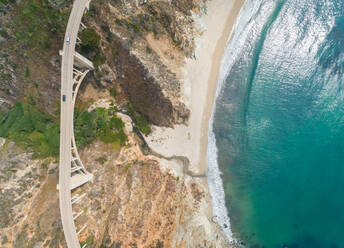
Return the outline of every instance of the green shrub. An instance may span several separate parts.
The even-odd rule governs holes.
[[[0,29],[0,35],[4,38],[8,38],[8,34],[6,30],[7,29],[1,28]]]
[[[77,115],[75,122],[74,120],[75,130],[75,138],[78,146],[83,147],[93,142],[96,138],[96,130],[97,126],[96,122],[94,118],[94,114],[87,111],[84,111]]]
[[[95,67],[96,68],[97,68],[106,61],[106,57],[101,54],[102,53],[98,53],[94,56],[93,61],[93,63]]]
[[[13,108],[6,113],[1,113],[0,132],[0,137],[8,138],[14,141],[19,145],[24,147],[32,151],[36,157],[40,157],[57,156],[59,153],[59,126],[53,121],[51,117],[41,112],[32,105],[24,103],[16,103]]]
[[[120,130],[124,128],[124,124],[122,120],[119,118],[115,116],[113,116],[112,118],[111,116],[110,123],[110,127],[111,129]]]
[[[140,113],[133,107],[130,104],[128,107],[129,112],[133,118],[137,128],[144,134],[147,135],[151,132],[151,129],[148,120]]]
[[[52,41],[63,37],[69,14],[69,11],[61,11],[52,7],[46,0],[31,0],[29,1],[16,1],[13,10],[13,20],[12,31],[15,35],[19,44],[22,45],[24,44],[28,51],[33,52],[37,48],[49,48],[50,41]],[[1,0],[6,1],[8,0]]]
[[[17,103],[6,113],[0,111],[0,137],[9,138],[21,146],[33,152],[35,157],[43,158],[51,156],[56,158],[59,153],[59,131],[60,129],[58,120],[53,121],[53,118],[35,108],[33,105],[26,103]],[[98,138],[106,143],[112,143],[116,142],[123,146],[128,139],[124,131],[124,122],[115,116],[109,116],[109,111],[103,108],[98,108],[90,112],[86,110],[76,114],[74,124],[76,142],[79,147],[83,147],[88,145]]]
[[[115,116],[109,116],[109,110],[102,108],[98,108],[90,112],[86,110],[76,115],[75,126],[75,136],[78,146],[82,147],[91,144],[94,140],[98,138],[105,143],[113,143],[119,141],[121,146],[123,146],[127,140],[127,137],[123,130],[124,124],[121,119],[120,119]]]
[[[104,156],[100,156],[102,157],[98,157],[95,161],[99,162],[100,164],[104,164],[107,160],[108,159]]]
[[[26,67],[25,70],[25,76],[27,79],[30,75],[30,71],[28,67]]]
[[[82,50],[83,50],[88,53],[94,51],[98,52],[99,47],[100,43],[100,37],[95,30],[94,30],[90,28],[86,28],[85,30],[84,28],[80,34],[80,35]]]
[[[85,28],[87,29],[82,30],[80,34],[81,44],[81,49],[88,57],[88,58],[92,60],[95,67],[96,68],[97,68],[106,61],[106,57],[102,54],[100,47],[100,42],[101,38],[96,31],[90,28]]]
[[[152,48],[148,46],[146,46],[146,52],[148,53],[152,53]]]
[[[110,90],[110,94],[112,97],[116,97],[117,95],[117,90],[115,88],[111,88]]]
[[[87,247],[91,246],[91,248],[94,242],[94,237],[92,236],[88,236],[85,241],[81,242],[80,245],[82,247],[85,245],[89,246]],[[87,210],[87,208],[84,208],[84,212],[88,211]]]

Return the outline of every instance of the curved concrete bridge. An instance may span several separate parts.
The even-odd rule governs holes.
[[[77,236],[86,229],[86,225],[82,225],[81,223],[77,223],[78,217],[82,215],[83,211],[77,213],[73,213],[72,205],[80,204],[82,199],[85,194],[76,194],[72,195],[72,190],[77,188],[93,179],[93,175],[86,170],[79,156],[75,142],[73,122],[74,112],[74,107],[78,90],[83,79],[89,71],[94,69],[92,63],[80,54],[75,51],[75,47],[78,39],[78,33],[84,11],[89,5],[90,0],[75,0],[73,6],[69,19],[65,35],[63,50],[59,52],[62,57],[61,74],[61,110],[60,133],[59,182],[58,187],[59,191],[60,211],[64,234],[68,248],[80,248],[80,243]]]

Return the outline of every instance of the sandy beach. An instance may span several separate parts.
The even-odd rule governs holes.
[[[229,37],[236,19],[244,0],[214,0],[207,3],[207,14],[196,20],[202,33],[196,40],[197,47],[195,53],[195,59],[187,59],[182,69],[184,73],[183,91],[184,95],[181,100],[187,105],[190,110],[190,114],[189,125],[177,125],[173,128],[169,128],[153,127],[153,133],[147,137],[147,141],[151,148],[157,152],[165,156],[185,156],[190,160],[189,170],[198,175],[205,175],[206,171],[206,152],[208,141],[208,126],[215,95],[221,61]]]

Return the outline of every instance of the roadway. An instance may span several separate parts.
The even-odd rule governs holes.
[[[84,11],[89,0],[75,0],[73,6],[69,19],[66,31],[65,36],[62,54],[62,63],[61,68],[62,72],[61,79],[61,109],[60,132],[60,145],[59,186],[60,208],[61,218],[66,241],[69,248],[80,248],[80,246],[73,219],[71,196],[71,146],[73,131],[73,116],[74,106],[72,102],[73,71],[74,61],[75,47],[79,28]],[[66,101],[62,102],[62,95],[66,95]],[[70,44],[67,44],[67,36],[70,40]]]

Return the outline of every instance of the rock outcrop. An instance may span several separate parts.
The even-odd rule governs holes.
[[[100,74],[114,76],[109,80],[109,76],[100,77],[100,81],[103,81],[102,85],[109,85],[106,81],[119,86],[131,103],[139,112],[148,118],[151,123],[160,126],[172,126],[176,124],[187,123],[189,115],[189,110],[183,102],[183,73],[181,69],[184,62],[185,57],[192,57],[195,46],[194,38],[200,31],[196,28],[193,15],[201,14],[205,3],[201,1],[190,1],[186,3],[182,1],[113,1],[103,0],[93,2],[93,7],[90,16],[84,20],[89,26],[97,30],[102,37],[102,50],[108,66],[100,68]]]
[[[81,203],[73,207],[76,213],[84,211],[83,215],[77,219],[76,225],[80,227],[87,222],[87,227],[80,238],[81,243],[87,243],[91,247],[229,247],[218,225],[212,221],[210,210],[210,197],[202,179],[176,173],[173,166],[162,166],[153,155],[143,156],[136,134],[131,132],[132,128],[131,120],[128,116],[120,115],[125,122],[129,140],[126,147],[116,151],[111,144],[96,142],[81,151],[81,158],[95,177],[94,181],[79,188],[74,193],[87,193]],[[1,166],[0,170],[1,180],[0,203],[0,231],[2,235],[0,242],[0,247],[66,247],[62,230],[59,212],[57,184],[58,180],[58,170],[57,163],[51,159],[39,160],[32,159],[30,154],[24,152],[15,146],[13,142],[6,141],[1,150]]]

